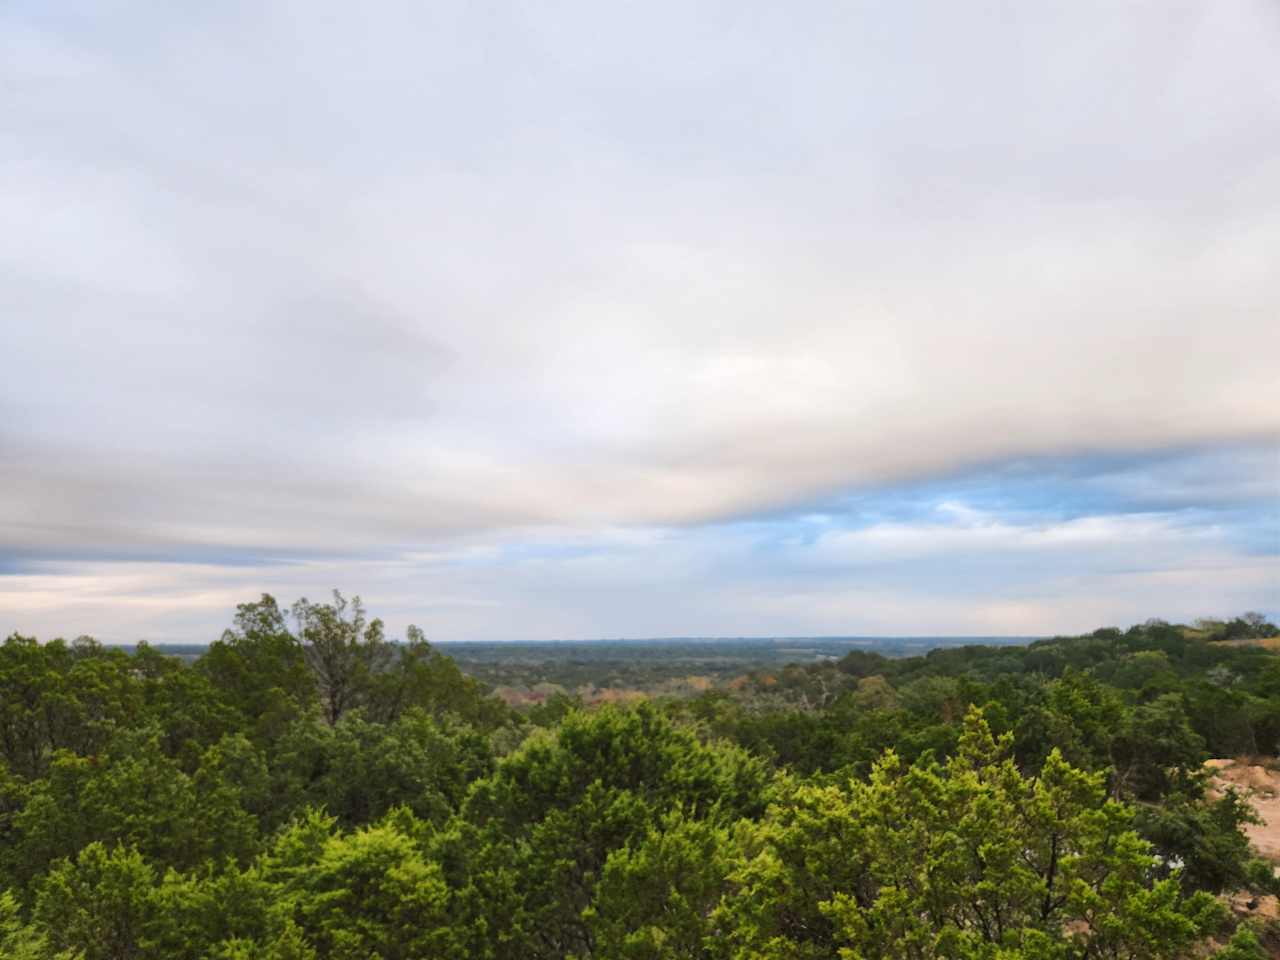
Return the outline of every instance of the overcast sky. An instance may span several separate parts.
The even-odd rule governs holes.
[[[241,601],[358,592],[396,635],[413,621],[436,639],[689,635],[1045,633],[1280,608],[1280,8],[1271,0],[1033,3],[327,3],[16,3],[0,6],[0,630],[179,642],[214,640]]]

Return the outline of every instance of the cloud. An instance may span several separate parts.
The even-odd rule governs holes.
[[[560,527],[458,536],[426,550],[355,557],[316,556],[251,567],[228,563],[78,559],[73,562],[32,559],[0,580],[0,602],[20,629],[44,634],[94,632],[108,639],[207,640],[218,634],[235,605],[266,589],[282,599],[323,595],[335,584],[360,593],[396,634],[415,621],[438,639],[551,639],[601,636],[863,634],[1037,634],[1088,630],[1104,623],[1127,625],[1157,614],[1176,621],[1257,609],[1280,613],[1280,550],[1274,498],[1252,504],[1253,513],[1195,507],[1157,512],[1059,512],[1034,499],[1018,503],[1019,492],[1041,493],[1032,483],[1006,485],[1000,510],[969,496],[983,486],[977,474],[912,490],[884,489],[873,498],[863,493],[823,513],[782,513],[723,523],[664,527],[632,525],[575,530]],[[1271,515],[1271,543],[1243,550],[1242,532],[1257,529],[1259,512]],[[1161,474],[1184,475],[1189,457],[1148,463],[1151,485],[1162,486]],[[1085,488],[1098,465],[1058,466]],[[1235,466],[1252,462],[1244,450]]]
[[[1280,440],[1277,236],[1280,77],[1272,63],[1280,23],[1267,5],[1076,4],[1060,10],[976,11],[941,3],[878,5],[651,4],[629,10],[574,2],[531,10],[471,5],[238,4],[206,9],[8,6],[0,21],[0,253],[0,505],[0,550],[12,558],[314,563],[338,557],[369,561],[546,535],[558,543],[621,528],[700,528],[1001,465],[1250,446],[1264,462]],[[1120,471],[1073,495],[1144,500],[1154,514],[1196,503],[1198,479],[1165,477],[1159,491]],[[1266,497],[1267,472],[1255,466],[1250,489],[1223,496]]]

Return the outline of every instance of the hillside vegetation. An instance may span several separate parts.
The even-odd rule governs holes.
[[[1263,909],[1280,884],[1243,832],[1256,818],[1248,796],[1205,764],[1214,757],[1268,769],[1280,749],[1280,655],[1265,644],[1277,631],[1260,616],[1184,627],[1157,622],[1016,646],[966,646],[898,659],[858,650],[836,660],[763,671],[681,696],[591,708],[559,695],[522,712],[505,704],[412,629],[403,644],[391,644],[359,603],[335,599],[283,609],[270,596],[239,607],[226,634],[190,663],[142,645],[131,651],[11,635],[0,648],[0,957],[17,960],[543,958],[913,958],[1263,958],[1276,946]]]

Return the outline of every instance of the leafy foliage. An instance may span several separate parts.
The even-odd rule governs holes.
[[[1208,755],[1273,755],[1280,746],[1280,657],[1257,643],[1275,628],[1255,616],[1182,628],[1158,622],[1026,645],[953,648],[898,659],[859,649],[837,662],[782,666],[684,698],[591,709],[578,696],[554,696],[522,716],[505,706],[412,628],[405,643],[392,643],[359,602],[336,593],[328,605],[300,601],[286,612],[270,595],[237,608],[231,627],[189,666],[143,644],[129,654],[88,640],[40,642],[15,635],[0,645],[0,956],[17,960],[559,958],[743,960],[868,957],[965,960],[1167,958],[1201,955],[1214,935],[1224,959],[1264,957],[1267,931],[1227,925],[1215,893],[1280,890],[1273,868],[1258,859],[1241,830],[1254,816],[1244,796],[1209,790]]]

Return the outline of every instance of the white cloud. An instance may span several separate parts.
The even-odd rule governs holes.
[[[454,547],[395,558],[327,559],[252,567],[189,564],[98,562],[32,565],[26,573],[0,578],[0,602],[18,629],[42,635],[96,633],[112,640],[206,641],[228,622],[233,606],[267,590],[282,600],[325,595],[334,584],[360,594],[397,635],[416,621],[438,639],[546,639],[609,636],[854,634],[1036,634],[1087,630],[1105,623],[1129,624],[1157,614],[1172,620],[1280,608],[1280,557],[1238,554],[1221,528],[1183,523],[1177,515],[1087,516],[1064,522],[1010,522],[955,503],[925,521],[884,523],[853,531],[833,529],[809,541],[787,537],[792,521],[686,529],[656,528],[596,529],[568,538],[555,530],[459,542]]]
[[[1085,516],[1063,521],[1013,522],[959,503],[947,502],[939,506],[936,521],[884,522],[858,529],[840,531],[822,536],[815,545],[796,549],[804,563],[841,567],[865,565],[874,567],[888,563],[941,557],[964,558],[973,563],[985,556],[996,557],[998,563],[1013,563],[1030,554],[1041,565],[1072,556],[1086,558],[1090,564],[1100,567],[1115,562],[1125,565],[1168,546],[1177,546],[1177,563],[1195,562],[1188,554],[1197,543],[1219,546],[1224,532],[1212,526],[1186,524],[1177,514],[1130,514]]]
[[[62,10],[18,4],[0,20],[0,297],[0,486],[0,547],[17,556],[389,556],[554,528],[561,540],[607,527],[693,524],[783,507],[835,491],[945,473],[1005,458],[1251,441],[1270,448],[1279,436],[1280,272],[1273,269],[1280,210],[1278,20],[1266,3],[1241,0],[1206,8],[1090,3],[1004,14],[933,3],[874,5],[651,4],[627,10],[572,1],[532,10],[445,3],[361,9],[328,3]]]

